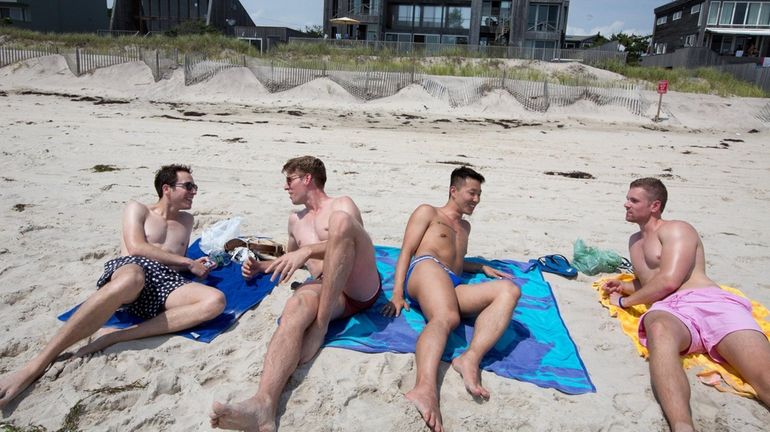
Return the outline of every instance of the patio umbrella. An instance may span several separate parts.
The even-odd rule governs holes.
[[[330,23],[334,24],[343,25],[356,25],[361,23],[357,20],[352,18],[346,17],[342,17],[340,18],[334,18],[330,19]]]

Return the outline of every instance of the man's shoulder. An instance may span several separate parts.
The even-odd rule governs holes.
[[[429,204],[423,203],[425,204],[420,204],[414,211],[414,213],[427,214],[434,214],[438,212],[438,208]]]
[[[334,197],[330,197],[333,208],[336,208],[340,206],[349,206],[351,205],[356,206],[356,204],[350,196],[344,195],[341,196]]]
[[[146,204],[140,202],[133,199],[129,199],[125,206],[124,213],[137,217],[145,217],[150,211],[150,206]]]
[[[667,220],[662,222],[661,226],[657,230],[659,234],[663,235],[670,234],[691,234],[693,233],[697,235],[697,230],[689,223],[685,221],[679,220]]]
[[[184,211],[180,211],[181,212],[178,212],[177,220],[181,223],[187,225],[192,225],[193,221],[194,221],[194,217],[191,213]]]

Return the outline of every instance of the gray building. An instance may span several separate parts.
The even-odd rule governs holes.
[[[21,28],[43,32],[55,32],[59,33],[70,32],[74,33],[81,32],[94,32],[107,28],[107,8],[105,0],[0,0],[0,19],[11,21],[11,25]]]
[[[127,31],[145,33],[155,31],[167,31],[186,21],[201,21],[218,29],[225,34],[233,35],[236,26],[255,26],[253,21],[239,0],[115,0],[110,25],[110,31]]]
[[[293,37],[298,38],[310,38],[311,36],[306,33],[285,27],[262,26],[250,27],[241,27],[235,27],[234,36],[239,39],[247,41],[262,52],[267,51],[283,43],[287,43],[289,39]]]
[[[395,41],[400,42],[484,45],[503,45],[528,48],[559,48],[563,41],[567,22],[569,0],[324,0],[324,31],[330,38]],[[347,24],[339,18],[350,18]]]
[[[651,54],[660,54],[671,53],[683,47],[706,47],[723,56],[763,58],[770,56],[770,0],[737,1],[678,0],[666,4],[655,9],[655,23],[651,46]]]

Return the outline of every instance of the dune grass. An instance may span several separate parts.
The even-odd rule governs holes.
[[[177,36],[155,35],[146,37],[133,35],[113,37],[96,35],[91,33],[44,33],[15,28],[3,25],[0,29],[0,44],[4,45],[31,48],[44,46],[49,47],[55,46],[62,48],[86,47],[98,50],[105,50],[123,48],[127,46],[137,46],[144,49],[153,49],[170,50],[177,49],[181,52],[198,52],[214,57],[225,55],[239,54],[253,56],[260,56],[259,52],[250,44],[234,38],[212,33],[197,35],[185,35]]]
[[[657,67],[650,67],[632,66],[615,62],[608,62],[598,66],[623,75],[628,78],[643,80],[654,84],[661,80],[668,80],[668,90],[689,93],[713,94],[723,96],[760,97],[769,97],[770,93],[750,83],[737,79],[730,74],[714,68],[702,68],[692,69],[678,68],[668,69]]]

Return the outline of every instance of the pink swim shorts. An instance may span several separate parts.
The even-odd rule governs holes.
[[[646,347],[647,341],[644,320],[646,314],[653,311],[664,311],[670,313],[680,320],[689,330],[691,337],[691,343],[689,349],[681,354],[700,353],[708,353],[711,358],[720,363],[725,363],[725,359],[720,356],[716,348],[717,344],[730,333],[741,330],[751,330],[762,331],[752,315],[752,307],[749,300],[738,296],[716,287],[707,287],[676,292],[666,298],[655,303],[640,319],[638,331],[640,343]]]

